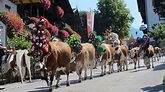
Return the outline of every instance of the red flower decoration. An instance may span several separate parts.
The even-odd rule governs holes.
[[[64,30],[62,30],[62,35],[64,39],[70,38],[68,37],[70,36],[68,32]]]
[[[50,32],[54,35],[58,35],[58,33],[59,29],[55,26],[51,25],[50,28]]]
[[[24,26],[24,22],[23,21],[19,16],[18,14],[15,14],[5,10],[5,11],[0,12],[0,19],[3,23],[7,25],[9,29],[15,29],[15,30],[17,33],[22,31]]]
[[[57,14],[60,15],[61,19],[63,17],[64,13],[64,11],[61,7],[57,6]]]

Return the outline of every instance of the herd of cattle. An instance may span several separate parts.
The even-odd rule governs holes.
[[[106,73],[106,69],[107,65],[109,66],[109,70],[108,72],[109,74],[114,72],[115,71],[113,67],[116,62],[117,64],[117,71],[119,72],[124,70],[128,70],[128,66],[129,62],[128,61],[132,60],[134,64],[134,68],[135,70],[138,64],[138,68],[140,68],[140,58],[143,58],[145,66],[149,69],[151,65],[150,63],[152,63],[152,68],[154,68],[154,66],[153,61],[157,61],[160,59],[160,55],[162,50],[158,47],[153,47],[151,44],[149,47],[145,52],[139,53],[139,47],[135,47],[130,50],[124,45],[121,45],[117,48],[113,48],[115,47],[111,44],[102,43],[101,45],[105,48],[104,52],[100,55],[99,56],[96,54],[96,50],[97,50],[92,44],[88,43],[82,43],[83,49],[78,53],[72,52],[72,51],[68,44],[64,42],[50,42],[49,47],[49,52],[52,54],[45,56],[43,55],[42,51],[36,51],[34,54],[35,63],[34,67],[35,71],[40,71],[42,79],[46,80],[48,87],[49,85],[51,90],[52,88],[52,82],[55,76],[57,80],[56,87],[59,87],[60,75],[64,72],[67,76],[67,81],[66,85],[69,86],[70,84],[69,79],[69,75],[71,70],[75,70],[78,76],[78,82],[81,82],[83,78],[85,80],[87,77],[87,70],[90,69],[90,79],[92,79],[93,78],[92,71],[94,67],[101,66],[101,76],[105,75]],[[14,71],[17,71],[20,76],[21,82],[23,82],[25,73],[25,70],[28,70],[29,77],[31,82],[31,73],[30,66],[31,68],[30,61],[30,57],[27,55],[28,51],[26,50],[17,50],[13,51],[8,51],[11,53],[7,53],[4,59],[4,61],[2,67],[3,71],[2,74],[12,75],[8,78],[11,78],[16,72]],[[82,77],[82,72],[84,69],[84,77]],[[70,64],[72,63],[73,64],[74,62],[75,66]],[[42,61],[44,62],[39,62]]]

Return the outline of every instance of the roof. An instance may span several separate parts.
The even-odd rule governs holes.
[[[145,7],[146,7],[145,4],[145,0],[137,0],[138,8],[139,11],[143,20],[144,24],[146,24],[146,13],[145,10],[146,12]]]

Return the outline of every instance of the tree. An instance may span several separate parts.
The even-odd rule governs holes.
[[[165,17],[165,1],[163,0],[153,0],[153,3],[154,9],[153,9],[155,13],[156,13],[161,17]]]
[[[153,36],[153,38],[156,42],[157,45],[159,45],[159,41],[164,40],[165,38],[164,39],[165,35],[165,23],[161,23],[163,24],[156,24],[152,26],[153,31],[150,33],[149,34],[152,38]]]
[[[88,40],[87,38],[88,38],[86,34],[87,34],[87,18],[86,20],[87,15],[86,17],[87,11],[80,11],[79,14],[82,24],[82,30],[84,33],[85,38],[84,36],[84,42]]]
[[[120,38],[121,39],[122,39],[129,36],[130,26],[133,21],[134,18],[130,15],[130,11],[127,7],[126,9],[126,3],[125,5],[124,0],[99,0],[99,3],[98,1],[97,6],[98,10],[96,10],[95,15],[95,28],[94,28],[97,33],[100,34],[104,33],[106,29],[110,28],[111,27],[112,27],[112,31],[118,34]]]

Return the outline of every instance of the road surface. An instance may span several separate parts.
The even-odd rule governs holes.
[[[90,81],[89,76],[87,80],[83,81],[80,83],[78,83],[78,77],[75,72],[70,74],[70,81],[71,85],[67,87],[65,84],[66,84],[66,76],[64,75],[61,76],[62,80],[60,81],[60,85],[61,84],[59,88],[55,88],[55,85],[56,81],[54,81],[53,92],[163,92],[163,87],[165,90],[165,87],[162,83],[163,77],[165,74],[165,57],[163,57],[159,60],[161,61],[154,62],[155,66],[155,68],[150,69],[146,69],[146,68],[141,60],[140,68],[137,69],[133,69],[133,64],[131,64],[129,65],[129,69],[128,71],[118,72],[120,73],[116,72],[111,74],[108,74],[102,77],[100,75],[100,67],[97,68],[99,69],[95,69],[93,70],[93,74],[94,78],[91,80]],[[48,88],[45,81],[38,79],[34,80],[32,81],[34,82],[29,83],[28,81],[23,83],[22,84],[18,82],[16,83],[2,85],[3,87],[4,85],[5,89],[0,91],[5,92],[48,92]],[[89,75],[89,70],[88,73]]]

